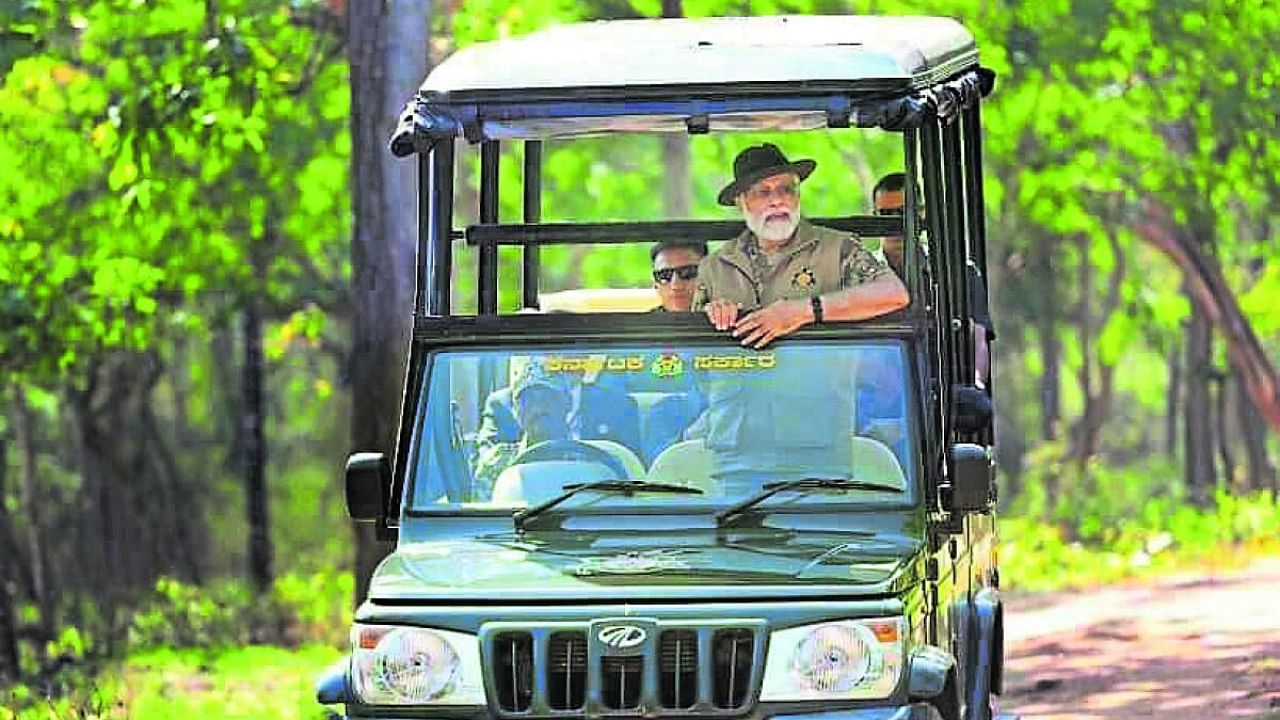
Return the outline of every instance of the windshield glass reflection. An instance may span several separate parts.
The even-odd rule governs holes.
[[[905,347],[894,341],[790,343],[762,352],[718,345],[675,348],[643,345],[510,351],[442,351],[433,356],[410,456],[411,507],[415,510],[528,507],[559,495],[567,485],[613,480],[647,480],[695,487],[702,494],[634,493],[585,494],[569,503],[602,507],[647,505],[668,507],[730,505],[759,492],[765,483],[808,478],[855,479],[884,487],[799,495],[788,503],[914,503],[916,441],[908,391]]]

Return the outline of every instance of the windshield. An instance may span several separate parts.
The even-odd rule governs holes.
[[[537,350],[440,350],[430,357],[410,454],[410,511],[526,508],[553,499],[572,485],[617,480],[639,480],[686,486],[701,492],[677,493],[638,489],[622,493],[579,493],[558,508],[727,508],[760,492],[766,484],[799,479],[852,479],[867,484],[834,492],[779,494],[768,506],[843,503],[900,504],[916,502],[915,459],[918,454],[905,346],[897,341],[789,342],[763,352],[716,344],[673,347],[656,344],[544,347]]]

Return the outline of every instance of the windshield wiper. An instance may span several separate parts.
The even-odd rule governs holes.
[[[517,531],[523,531],[528,520],[560,504],[581,492],[590,491],[609,493],[633,494],[639,492],[652,492],[682,494],[703,494],[702,489],[678,484],[637,480],[605,480],[593,482],[571,484],[564,486],[562,493],[546,501],[513,514],[513,521]]]
[[[718,526],[722,526],[728,521],[780,493],[792,491],[835,490],[863,490],[902,493],[902,488],[894,485],[843,478],[804,478],[782,481],[771,482],[763,485],[760,492],[716,514],[715,518]]]

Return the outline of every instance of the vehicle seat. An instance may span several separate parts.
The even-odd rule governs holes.
[[[580,389],[577,406],[570,416],[570,428],[576,438],[584,441],[597,439],[614,441],[638,453],[640,446],[640,416],[634,401],[615,378],[602,378],[596,382],[583,384]]]
[[[532,462],[509,466],[501,472],[495,482],[491,500],[496,503],[525,504],[532,505],[549,499],[562,492],[565,484],[617,479],[616,472],[604,464],[584,461],[557,461]]]
[[[650,434],[650,429],[654,414],[654,406],[661,403],[673,393],[654,391],[633,391],[628,393],[635,403],[639,412],[642,443],[647,445],[647,440]]]
[[[653,392],[629,392],[639,411],[641,442],[640,453],[644,462],[651,464],[662,450],[680,439],[684,431],[697,416],[696,400],[690,397],[688,392]]]
[[[878,440],[869,437],[854,435],[852,439],[851,469],[853,479],[892,485],[906,490],[906,480],[903,468],[890,448]]]
[[[633,450],[617,442],[605,439],[586,439],[579,442],[591,445],[606,451],[615,457],[626,470],[628,479],[642,478],[645,474],[645,469],[643,463]]]
[[[694,439],[675,443],[660,452],[649,468],[648,477],[653,480],[686,484],[700,489],[709,494],[717,494],[717,485],[711,476],[713,455],[706,447],[702,439]]]

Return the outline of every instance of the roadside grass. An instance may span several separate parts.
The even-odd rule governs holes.
[[[1280,553],[1280,503],[1271,491],[1248,493],[1241,490],[1245,477],[1231,478],[1232,492],[1223,483],[1206,502],[1196,504],[1188,495],[1179,464],[1168,456],[1151,456],[1124,463],[1110,463],[1097,456],[1082,464],[1071,456],[1067,442],[1043,443],[1028,453],[1016,497],[999,511],[1001,587],[1014,591],[1032,592],[1088,588],[1131,580],[1242,567],[1261,556]]]
[[[1057,528],[1021,519],[1001,520],[1000,570],[1003,588],[1014,591],[1041,592],[1069,589],[1085,589],[1118,583],[1194,572],[1199,573],[1244,568],[1260,557],[1280,556],[1280,537],[1256,537],[1247,540],[1227,542],[1208,547],[1189,547],[1163,544],[1169,540],[1159,533],[1151,535],[1154,554],[1140,548],[1092,546],[1076,541],[1064,540]]]
[[[284,720],[319,720],[328,716],[326,709],[315,702],[314,681],[321,672],[343,655],[338,649],[310,644],[295,650],[269,646],[249,646],[220,651],[200,650],[155,650],[136,654],[65,691],[55,699],[43,699],[35,688],[19,686],[0,692],[0,720],[105,720],[109,719],[164,720],[171,718],[278,718]]]
[[[1157,499],[1149,500],[1140,513],[1125,517],[1105,517],[1100,520],[1083,515],[1072,521],[1039,517],[1013,516],[1001,519],[999,560],[1003,588],[1031,592],[1088,588],[1134,580],[1180,574],[1240,568],[1263,556],[1280,556],[1280,506],[1269,492],[1247,498],[1220,494],[1212,507],[1198,508],[1185,503]]]

